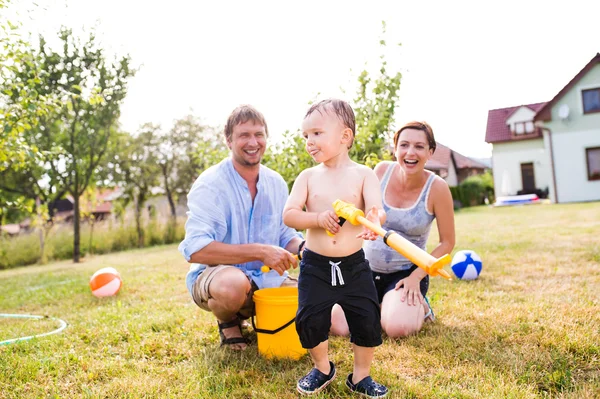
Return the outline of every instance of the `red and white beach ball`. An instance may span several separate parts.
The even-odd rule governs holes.
[[[94,296],[99,297],[113,296],[118,293],[122,285],[121,277],[117,270],[111,267],[107,267],[99,270],[94,273],[90,280],[90,287]]]

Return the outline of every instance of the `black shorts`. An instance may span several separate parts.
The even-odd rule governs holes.
[[[334,304],[339,304],[344,311],[349,328],[351,342],[361,347],[373,347],[382,344],[380,318],[380,307],[370,267],[362,249],[355,253],[346,257],[335,258],[322,256],[305,248],[300,265],[300,273],[298,282],[299,296],[299,304],[296,320],[296,327],[302,346],[309,349],[313,348],[328,338],[331,325],[331,311]]]
[[[381,303],[385,294],[394,289],[397,283],[401,280],[409,276],[418,266],[414,265],[410,269],[389,273],[385,273],[373,272],[373,278],[377,292],[379,303]],[[425,297],[428,291],[429,283],[429,275],[426,275],[420,282],[420,288],[421,294]]]

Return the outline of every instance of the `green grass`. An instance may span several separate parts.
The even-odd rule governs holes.
[[[510,208],[468,208],[457,213],[457,249],[474,249],[485,260],[481,278],[473,282],[432,279],[430,293],[437,320],[412,337],[396,341],[385,338],[382,346],[377,348],[371,374],[391,389],[391,398],[594,398],[600,391],[600,227],[600,203],[566,205],[540,205]],[[186,290],[184,278],[188,267],[173,245],[92,257],[77,265],[65,262],[0,271],[0,312],[46,315],[62,318],[70,324],[61,334],[0,347],[0,398],[190,398],[296,398],[296,380],[311,368],[310,359],[269,361],[259,356],[255,344],[242,354],[219,347],[217,328],[212,316],[194,306]],[[331,338],[330,354],[338,369],[338,379],[316,398],[351,398],[343,382],[352,367],[352,350],[347,338]],[[125,286],[115,298],[97,299],[91,295],[87,280],[96,269],[111,265],[121,272]],[[0,340],[52,330],[58,326],[56,322],[0,319]]]

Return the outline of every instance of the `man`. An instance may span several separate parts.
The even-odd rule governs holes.
[[[217,318],[222,345],[227,345],[234,350],[244,350],[248,344],[241,331],[241,319],[251,317],[253,309],[252,294],[257,289],[282,286],[296,286],[298,281],[288,276],[287,271],[290,267],[297,267],[297,260],[292,254],[297,252],[302,241],[301,235],[282,223],[282,214],[288,195],[287,185],[278,173],[260,164],[265,151],[268,131],[264,116],[250,105],[244,105],[235,109],[229,117],[225,129],[225,139],[232,155],[203,172],[193,185],[188,195],[188,220],[186,224],[186,237],[178,248],[186,260],[192,264],[186,278],[186,284],[195,303],[201,308],[214,314]],[[268,265],[272,270],[267,273],[260,272],[261,265]]]

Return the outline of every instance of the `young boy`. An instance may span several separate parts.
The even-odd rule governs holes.
[[[370,397],[384,397],[388,388],[373,381],[369,375],[375,346],[381,345],[380,308],[370,268],[362,249],[363,239],[375,240],[376,234],[364,228],[347,223],[340,225],[340,221],[333,211],[332,203],[337,199],[351,203],[361,210],[370,209],[367,218],[379,225],[385,220],[378,179],[372,170],[351,160],[348,154],[354,139],[355,129],[355,119],[353,109],[343,100],[325,100],[313,105],[307,112],[302,125],[307,151],[319,165],[305,170],[297,178],[284,209],[283,220],[288,227],[307,230],[306,241],[300,266],[299,289],[299,305],[296,321],[296,326],[302,346],[308,349],[315,366],[308,374],[298,381],[297,390],[302,394],[314,394],[325,388],[336,376],[335,365],[328,359],[328,336],[331,323],[331,311],[334,304],[339,304],[343,309],[349,324],[354,354],[354,369],[347,379],[346,384],[351,390]]]

